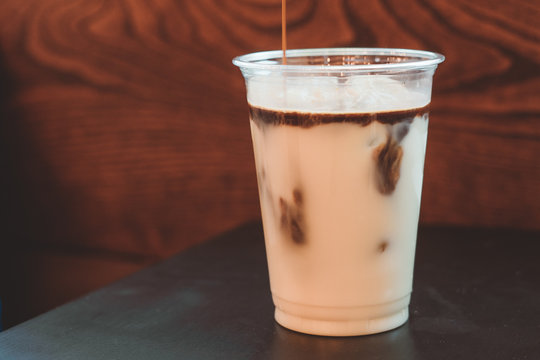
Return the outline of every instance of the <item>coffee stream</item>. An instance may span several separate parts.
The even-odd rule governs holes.
[[[282,0],[282,47],[283,57],[282,62],[283,64],[287,64],[286,51],[287,47],[286,36],[286,0]]]

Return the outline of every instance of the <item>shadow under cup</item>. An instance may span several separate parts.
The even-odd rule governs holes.
[[[280,50],[239,56],[232,61],[241,69],[246,82],[251,128],[272,294],[276,321],[289,329],[316,335],[347,336],[377,333],[395,328],[406,322],[412,287],[414,257],[419,213],[433,72],[444,57],[439,54],[415,50],[350,48],[291,50],[287,51],[287,65],[283,64]]]

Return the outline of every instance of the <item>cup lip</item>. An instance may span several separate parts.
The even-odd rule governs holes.
[[[276,50],[256,52],[238,56],[232,60],[233,64],[244,70],[244,69],[277,71],[288,71],[312,73],[333,71],[344,72],[371,72],[402,71],[435,68],[440,63],[446,59],[442,54],[428,51],[396,48],[372,48],[351,47],[347,48],[324,48],[294,49],[286,50],[286,56],[289,58],[304,56],[335,56],[344,55],[349,56],[353,55],[362,56],[398,56],[416,58],[415,60],[390,63],[380,63],[345,65],[311,65],[283,64],[271,61],[282,57],[282,50]]]

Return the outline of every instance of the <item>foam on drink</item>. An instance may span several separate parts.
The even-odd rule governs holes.
[[[247,79],[250,90],[248,94],[248,101],[250,105],[274,110],[313,113],[364,113],[385,112],[425,107],[430,101],[430,88],[426,88],[421,82],[426,80],[420,79],[416,89],[406,88],[400,81],[396,80],[390,75],[375,75],[367,76],[363,75],[349,76],[341,78],[318,76],[310,77],[288,77],[284,74],[271,77],[267,76],[254,76]]]

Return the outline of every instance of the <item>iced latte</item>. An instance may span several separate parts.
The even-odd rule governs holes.
[[[272,294],[277,322],[288,328],[310,334],[343,336],[376,333],[397,327],[407,320],[412,284],[415,245],[420,204],[432,77],[436,64],[443,60],[440,55],[422,52],[372,49],[291,50],[287,65],[280,65],[278,57],[266,52],[263,59],[250,59],[254,54],[235,59],[246,79],[250,119]],[[413,64],[424,61],[423,65],[411,69]]]

